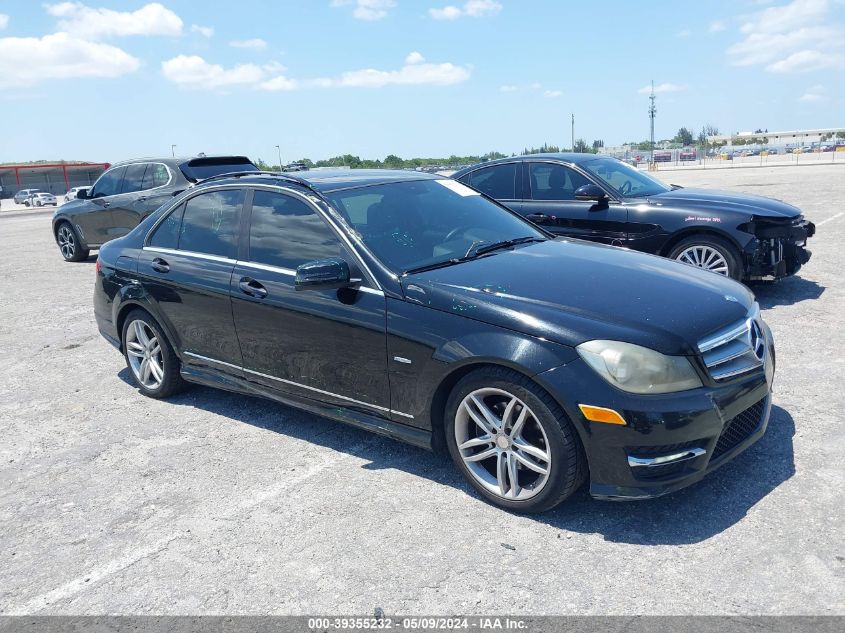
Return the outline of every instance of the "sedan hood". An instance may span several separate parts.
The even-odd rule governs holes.
[[[593,339],[619,340],[645,346],[666,354],[685,355],[696,353],[696,343],[706,335],[743,318],[753,304],[754,297],[744,286],[722,276],[656,256],[574,240],[558,239],[500,252],[444,268],[405,276],[401,282],[407,299],[435,309],[448,312],[571,346]]]
[[[681,188],[654,195],[649,197],[650,202],[682,209],[686,208],[697,211],[707,211],[722,212],[728,210],[761,217],[776,218],[795,218],[801,214],[799,209],[787,203],[771,198],[760,196],[733,192]]]

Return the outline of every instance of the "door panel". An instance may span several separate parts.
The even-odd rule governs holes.
[[[165,187],[171,179],[167,167],[161,163],[137,163],[128,166],[123,180],[122,193],[111,203],[112,223],[109,232],[112,238],[123,236],[136,227],[140,222],[172,197],[172,187]]]
[[[88,245],[99,245],[115,237],[109,234],[109,230],[112,226],[112,202],[119,196],[126,167],[122,166],[107,170],[96,182],[91,191],[91,198],[85,203],[85,208],[75,214],[74,221],[83,233],[83,238]]]
[[[573,192],[582,186],[593,182],[584,175],[573,169],[554,163],[532,162],[527,165],[530,196],[521,204],[520,212],[527,218],[553,233],[615,245],[623,245],[627,237],[627,211],[624,206],[612,200],[606,203],[576,200]]]

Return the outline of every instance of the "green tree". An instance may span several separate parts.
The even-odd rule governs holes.
[[[592,153],[591,150],[584,139],[577,139],[574,146],[573,151],[577,153]]]
[[[694,138],[692,133],[689,129],[685,127],[681,127],[676,135],[673,140],[673,141],[682,145],[687,146],[692,144]]]

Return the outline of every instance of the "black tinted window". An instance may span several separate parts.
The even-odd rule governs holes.
[[[235,259],[238,229],[239,213],[243,203],[244,194],[243,190],[223,190],[197,195],[186,202],[183,217],[181,233],[178,244],[179,249]]]
[[[150,246],[173,249],[177,248],[184,207],[184,205],[180,205],[177,209],[170,213],[159,225],[150,239],[149,244]]]
[[[123,175],[126,169],[125,167],[119,167],[105,172],[95,184],[92,197],[97,197],[110,196],[119,193]]]
[[[529,175],[531,186],[531,196],[533,200],[575,200],[574,191],[583,185],[590,184],[589,180],[579,173],[562,165],[547,163],[529,163]]]
[[[495,199],[515,199],[515,184],[516,180],[517,164],[512,163],[493,166],[475,171],[471,175],[469,184],[480,191]]]
[[[147,164],[141,163],[127,166],[122,185],[121,190],[123,193],[139,191],[142,189],[142,185],[145,173],[147,169]]]
[[[305,203],[297,198],[281,194],[255,190],[251,217],[249,257],[251,261],[286,268],[294,269],[301,264],[313,260],[339,256],[341,252],[340,242],[320,215]]]
[[[168,170],[163,164],[157,163],[149,163],[144,178],[143,189],[149,189],[167,184],[170,178]]]

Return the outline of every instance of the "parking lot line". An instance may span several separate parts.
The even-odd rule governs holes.
[[[840,212],[831,217],[821,221],[815,223],[817,227],[821,226],[834,220],[844,215],[845,215],[845,212]]]

